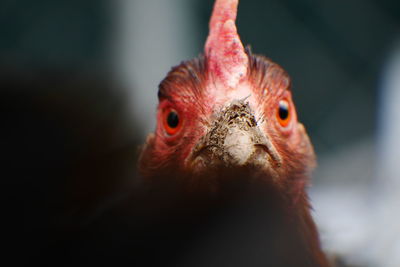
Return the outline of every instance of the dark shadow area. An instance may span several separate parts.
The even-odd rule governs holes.
[[[6,243],[12,254],[7,253],[15,263],[38,263],[50,258],[49,249],[56,245],[57,235],[66,234],[74,227],[88,223],[123,196],[134,181],[134,172],[138,147],[134,134],[134,128],[128,121],[125,110],[125,102],[122,96],[117,94],[116,86],[104,76],[48,71],[26,73],[7,70],[3,70],[0,76],[1,98],[0,103],[2,128],[1,135],[2,161],[3,161],[1,189],[4,204],[3,217]],[[61,258],[53,258],[56,266],[65,261]]]

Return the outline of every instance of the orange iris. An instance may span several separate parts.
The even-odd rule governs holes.
[[[291,118],[290,109],[290,103],[285,99],[279,101],[279,104],[277,112],[277,119],[279,123],[282,127],[284,127],[288,126],[289,123]]]

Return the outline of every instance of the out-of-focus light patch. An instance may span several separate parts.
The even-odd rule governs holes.
[[[392,185],[400,186],[400,103],[400,43],[389,61],[385,69],[382,80],[380,109],[379,110],[379,129],[378,133],[380,148],[379,167],[380,167],[378,175],[382,175],[386,178],[380,181],[381,184],[385,184],[388,190],[393,189]]]
[[[346,262],[356,265],[361,263],[363,267],[365,263],[363,254],[368,250],[369,236],[372,226],[370,223],[371,220],[366,220],[370,213],[369,209],[365,204],[365,191],[352,188],[338,187],[340,188],[324,188],[313,193],[313,200],[318,200],[315,211],[318,215],[315,220],[320,227],[320,237],[325,251],[332,256],[338,256],[345,259]]]
[[[378,187],[380,196],[377,200],[377,215],[374,219],[376,224],[375,241],[373,244],[374,252],[373,257],[377,259],[383,266],[391,267],[400,266],[400,215],[399,211],[400,207],[400,43],[397,43],[397,47],[390,56],[384,71],[382,82],[379,115],[379,126],[378,136],[379,140],[378,167],[376,175],[376,184]]]
[[[314,216],[319,229],[323,246],[330,255],[338,256],[345,262],[353,266],[396,267],[400,266],[400,215],[398,211],[400,206],[400,84],[400,43],[395,52],[391,55],[382,75],[382,84],[379,89],[381,94],[378,127],[378,141],[375,146],[373,139],[360,140],[358,144],[348,146],[333,154],[320,156],[320,165],[316,174],[320,181],[310,192],[313,205],[315,209]]]
[[[328,155],[321,155],[319,159],[319,166],[315,175],[319,178],[320,182],[311,187],[310,195],[314,210],[313,215],[318,226],[323,247],[330,256],[338,257],[347,263],[356,266],[374,266],[369,264],[369,260],[366,259],[370,245],[371,239],[372,219],[374,215],[373,211],[371,207],[374,202],[371,196],[372,187],[375,171],[375,147],[372,140],[367,138],[362,140],[358,143],[346,146],[341,150]]]
[[[155,127],[158,84],[164,78],[171,67],[177,65],[183,60],[190,59],[201,51],[195,51],[198,46],[194,45],[198,38],[195,29],[195,21],[193,17],[193,8],[190,1],[180,0],[155,0],[147,1],[118,0],[115,5],[117,26],[115,36],[114,55],[116,76],[129,91],[127,95],[130,97],[130,104],[133,123],[139,130],[138,135],[143,137],[148,133],[153,131]]]

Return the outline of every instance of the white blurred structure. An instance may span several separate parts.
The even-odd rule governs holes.
[[[320,229],[322,242],[325,248],[330,254],[340,256],[348,263],[357,266],[400,267],[400,114],[400,44],[387,63],[383,77],[379,115],[377,148],[372,140],[362,140],[357,144],[346,148],[341,152],[320,158],[320,167],[317,173],[325,182],[313,188],[311,192],[312,202],[315,208],[315,218]]]
[[[331,255],[338,256],[344,259],[348,263],[364,266],[368,266],[365,259],[366,253],[370,246],[371,230],[371,219],[374,214],[374,210],[372,207],[374,199],[369,197],[371,193],[371,186],[374,175],[375,166],[374,162],[375,156],[374,146],[372,140],[362,140],[360,143],[349,146],[344,150],[331,155],[321,156],[319,160],[319,167],[316,174],[323,182],[311,188],[311,201],[315,210],[314,216],[320,231],[321,240],[326,251]]]
[[[156,109],[158,85],[165,76],[172,66],[178,65],[182,60],[194,57],[200,51],[194,51],[198,35],[193,33],[195,21],[192,17],[193,8],[190,8],[190,1],[180,0],[117,0],[116,5],[117,32],[115,36],[116,40],[114,50],[117,76],[128,89],[129,103],[135,124],[141,131],[137,134],[141,136],[154,130],[156,117],[155,113]]]
[[[379,214],[375,219],[377,226],[376,240],[374,257],[382,263],[384,263],[380,266],[396,267],[400,266],[400,166],[400,43],[399,43],[389,62],[384,75],[383,86],[384,91],[381,103],[380,116],[381,125],[379,133],[379,140],[380,148],[378,161],[379,165],[377,176],[376,184],[380,186],[380,196],[377,207]]]

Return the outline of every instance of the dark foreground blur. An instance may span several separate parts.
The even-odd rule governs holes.
[[[115,87],[109,80],[102,80],[100,75],[78,75],[74,73],[58,73],[50,72],[32,73],[4,70],[1,74],[0,82],[1,92],[0,102],[1,114],[1,148],[2,156],[1,193],[3,200],[2,220],[6,225],[3,229],[5,233],[6,255],[11,256],[13,265],[39,263],[49,260],[53,265],[60,266],[68,261],[68,252],[55,258],[51,256],[50,249],[57,245],[57,238],[68,233],[74,227],[90,223],[100,213],[124,195],[127,190],[127,184],[132,185],[134,181],[134,173],[137,151],[137,145],[132,126],[127,123],[123,98],[115,92]]]

